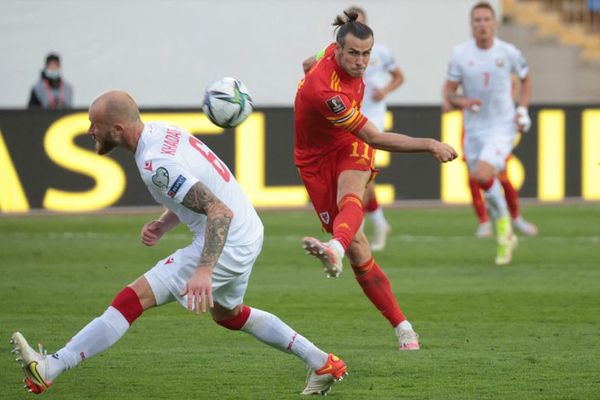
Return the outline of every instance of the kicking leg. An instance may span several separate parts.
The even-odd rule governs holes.
[[[341,380],[347,374],[345,363],[333,354],[328,355],[303,336],[296,332],[276,316],[268,312],[242,305],[238,306],[231,311],[215,302],[215,307],[211,310],[214,321],[230,330],[241,330],[255,337],[259,340],[279,350],[293,354],[302,359],[308,366],[310,370],[306,386],[302,394],[326,394],[336,381]]]

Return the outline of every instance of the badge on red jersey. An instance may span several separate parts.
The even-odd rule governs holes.
[[[346,106],[339,95],[337,95],[327,100],[326,102],[329,108],[333,113],[338,114],[346,110]]]

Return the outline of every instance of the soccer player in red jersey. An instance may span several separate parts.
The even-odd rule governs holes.
[[[363,199],[366,185],[374,175],[374,148],[395,152],[429,152],[438,162],[447,162],[457,158],[457,153],[451,146],[429,138],[416,138],[396,133],[383,133],[359,111],[364,92],[363,77],[374,41],[373,32],[367,25],[357,21],[358,12],[346,11],[344,16],[335,17],[336,41],[327,47],[323,56],[299,84],[295,102],[295,162],[312,202],[325,230],[332,234],[332,239],[325,244],[312,237],[305,237],[302,242],[306,250],[321,261],[328,276],[338,277],[342,270],[342,257],[347,254],[357,280],[368,298],[393,326],[398,337],[400,350],[419,350],[418,336],[398,306],[388,279],[373,258],[368,240],[359,230],[363,217]]]

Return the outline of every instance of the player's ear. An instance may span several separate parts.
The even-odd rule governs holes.
[[[115,123],[113,126],[115,134],[115,137],[123,137],[125,129],[124,125],[121,123]]]

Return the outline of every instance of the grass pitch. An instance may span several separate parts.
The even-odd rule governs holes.
[[[600,397],[600,205],[524,206],[524,215],[539,225],[540,237],[522,239],[511,266],[497,268],[493,263],[495,248],[493,239],[479,240],[473,236],[477,224],[469,208],[401,209],[386,211],[394,230],[385,251],[375,257],[388,275],[401,306],[421,336],[422,351],[399,353],[392,330],[366,299],[348,267],[338,280],[324,278],[319,263],[302,253],[300,237],[320,232],[317,220],[311,211],[274,211],[261,213],[266,229],[265,247],[254,269],[245,303],[274,313],[325,350],[345,358],[351,376],[333,388],[330,397],[342,399],[587,399]],[[177,248],[187,245],[191,237],[180,227],[152,249],[141,246],[138,235],[142,224],[157,215],[0,217],[0,399],[32,399],[20,386],[21,374],[8,343],[12,332],[19,329],[32,343],[43,342],[50,352],[59,348],[82,327],[102,312],[120,289]],[[175,303],[147,311],[115,346],[62,375],[43,397],[47,399],[297,399],[304,383],[305,369],[301,361],[264,345],[244,333],[227,331],[213,323],[208,315],[194,316]]]

